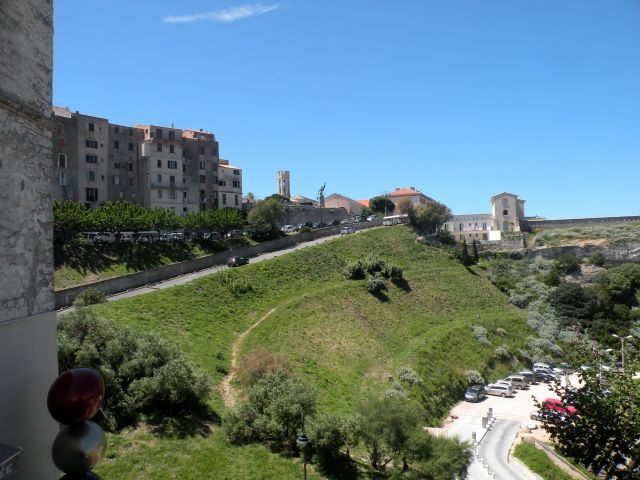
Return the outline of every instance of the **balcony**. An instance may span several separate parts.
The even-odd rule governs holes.
[[[177,187],[178,183],[179,182],[172,181],[174,182],[168,181],[151,181],[150,183],[150,187],[153,188],[167,188],[172,189],[181,188],[185,188],[183,184],[181,187]]]

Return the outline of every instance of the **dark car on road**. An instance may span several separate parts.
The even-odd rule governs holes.
[[[487,395],[485,388],[481,385],[472,385],[465,393],[465,400],[472,402],[478,402],[485,398]]]
[[[244,257],[236,256],[232,256],[234,257],[229,258],[227,262],[227,266],[230,267],[236,267],[247,264],[249,263],[249,259]]]

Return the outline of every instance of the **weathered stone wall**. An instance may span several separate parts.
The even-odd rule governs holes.
[[[335,220],[342,220],[350,216],[345,208],[324,208],[308,206],[286,206],[280,219],[281,225],[294,225],[303,224],[307,222],[315,223],[319,223],[323,222],[329,224]]]
[[[527,229],[541,229],[558,228],[581,227],[595,226],[601,224],[615,224],[631,222],[640,222],[640,216],[625,216],[623,217],[598,217],[590,218],[568,219],[546,220],[521,220],[521,226]]]
[[[21,447],[23,451],[13,480],[51,480],[59,476],[51,460],[51,446],[59,427],[48,413],[46,406],[47,391],[57,375],[56,326],[53,309],[52,192],[52,163],[51,104],[53,25],[51,0],[1,0],[0,7],[0,201],[2,208],[0,223],[0,443]]]
[[[581,258],[589,257],[597,252],[601,252],[607,260],[617,262],[640,262],[640,243],[630,243],[626,244],[584,245],[580,246],[576,245],[569,245],[550,247],[544,247],[534,248],[526,251],[524,254],[530,258],[537,257],[542,257],[546,259],[556,259],[565,254],[571,254]]]

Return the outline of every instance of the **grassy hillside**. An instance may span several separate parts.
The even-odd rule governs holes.
[[[536,233],[534,240],[536,246],[541,246],[543,245],[552,246],[564,244],[570,244],[573,242],[595,240],[605,243],[623,244],[640,241],[640,223],[624,223],[622,224],[607,224],[581,227],[561,228],[544,229]]]
[[[98,310],[101,315],[143,330],[152,330],[179,344],[190,357],[208,371],[216,383],[220,382],[229,368],[231,348],[236,338],[272,308],[276,310],[249,334],[242,345],[241,356],[259,347],[288,355],[295,372],[317,387],[320,411],[350,411],[368,391],[380,392],[388,388],[399,367],[409,366],[418,371],[425,383],[414,394],[421,398],[433,421],[442,416],[464,389],[463,372],[474,368],[489,378],[512,371],[513,366],[498,361],[494,353],[495,347],[505,344],[512,351],[517,351],[529,333],[522,312],[510,304],[506,297],[481,276],[452,260],[441,250],[415,242],[413,233],[405,226],[359,233],[271,260],[203,278],[190,284],[100,306]],[[401,288],[389,283],[382,297],[374,297],[364,290],[364,281],[346,280],[342,273],[347,262],[374,254],[403,268],[407,283]],[[472,324],[487,327],[490,345],[478,343],[471,329]],[[99,470],[109,477],[111,465],[131,461],[130,452],[124,448],[118,462],[109,462]],[[224,408],[217,392],[211,405],[220,412]],[[497,327],[505,330],[504,338],[497,336]],[[203,442],[220,445],[209,438]],[[148,478],[170,478],[155,475]]]

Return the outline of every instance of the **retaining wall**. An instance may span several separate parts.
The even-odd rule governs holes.
[[[290,248],[298,244],[333,235],[339,234],[342,227],[331,227],[284,237],[254,245],[242,247],[202,257],[151,269],[144,271],[86,284],[61,290],[55,292],[55,305],[57,309],[71,305],[77,296],[84,290],[90,287],[97,289],[106,295],[110,295],[137,288],[150,284],[157,283],[178,276],[209,268],[218,265],[223,265],[232,256],[252,257],[261,254]],[[352,224],[356,231],[382,225],[380,221]]]
[[[592,226],[600,224],[612,224],[632,222],[640,222],[640,216],[625,216],[623,217],[598,217],[590,218],[568,219],[546,220],[520,220],[521,228],[525,229],[527,227],[532,229],[553,228],[560,228],[577,227]]]
[[[546,259],[556,259],[565,254],[571,254],[581,258],[588,257],[597,252],[601,252],[604,256],[606,260],[617,262],[640,262],[640,243],[636,242],[627,244],[611,244],[597,245],[587,244],[582,246],[572,245],[533,248],[525,251],[525,255],[530,258],[537,257],[542,257]]]

